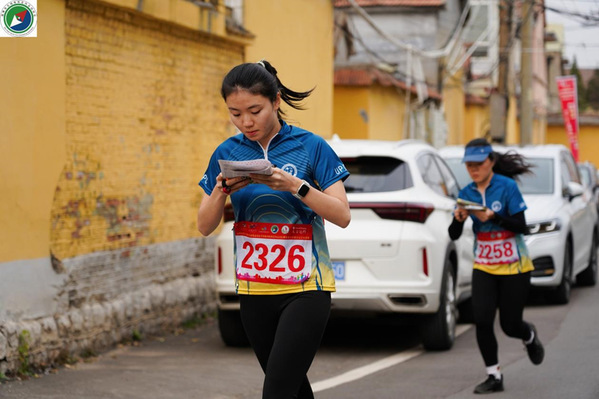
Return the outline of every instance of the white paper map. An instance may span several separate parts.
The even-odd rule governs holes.
[[[458,197],[457,201],[457,205],[465,209],[470,210],[485,210],[487,209],[484,205],[470,201],[465,200]]]
[[[272,164],[267,159],[255,159],[257,160],[239,161],[218,160],[222,175],[225,178],[230,178],[244,176],[249,176],[250,173],[256,174],[271,175],[272,173]]]

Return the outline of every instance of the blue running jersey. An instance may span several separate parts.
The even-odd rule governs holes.
[[[344,180],[350,175],[343,163],[322,137],[281,121],[281,130],[272,139],[267,148],[263,149],[259,143],[248,139],[242,134],[238,134],[228,139],[217,147],[211,158],[207,169],[199,184],[207,195],[211,195],[216,183],[216,178],[221,171],[218,163],[219,159],[238,161],[261,159],[267,159],[275,166],[293,175],[310,183],[313,189],[324,190],[339,180]],[[231,195],[236,222],[244,221],[270,223],[303,224],[311,224],[313,228],[312,269],[310,279],[300,284],[274,284],[236,280],[236,289],[239,294],[283,294],[314,290],[335,291],[335,282],[326,239],[323,219],[290,193],[273,190],[262,184],[251,184]],[[235,249],[234,264],[225,266],[235,268],[237,249]]]
[[[526,210],[527,208],[516,182],[511,178],[495,173],[494,173],[490,183],[483,195],[478,191],[475,183],[471,182],[459,192],[459,198],[482,204],[501,216],[509,216]],[[491,274],[505,275],[522,273],[530,271],[534,269],[533,263],[530,257],[522,234],[516,234],[517,252],[518,250],[519,260],[510,264],[505,264],[491,265],[474,262],[474,269],[478,269]],[[477,218],[471,215],[473,222],[473,230],[475,238],[473,251],[477,249],[477,242],[476,237],[477,233],[495,232],[504,231],[505,229],[499,226],[492,220],[486,222],[482,222]]]

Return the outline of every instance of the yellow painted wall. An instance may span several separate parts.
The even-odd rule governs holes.
[[[548,143],[548,139],[547,132],[548,126],[546,121],[543,117],[542,119],[534,119],[533,122],[531,139],[533,145],[539,144],[543,144]],[[521,138],[520,129],[520,124],[519,120],[513,120],[511,124],[513,127],[509,132],[509,140],[506,142],[509,144],[513,144],[520,145],[520,136]]]
[[[508,127],[508,133],[506,143],[514,145],[520,145],[520,122],[518,118],[517,99],[516,97],[512,97],[510,101],[510,106],[508,112],[508,119],[507,123]],[[531,136],[532,144],[546,144],[548,138],[547,133],[548,126],[545,117],[536,117],[533,121],[532,132]]]
[[[265,58],[274,65],[283,84],[294,90],[303,91],[316,87],[313,94],[305,100],[306,110],[296,111],[287,106],[283,108],[287,114],[287,121],[327,138],[333,133],[333,6],[331,0],[244,0],[244,26],[257,37],[247,49],[246,62],[255,62]]]
[[[533,122],[533,143],[536,144],[541,144],[545,143],[546,139],[546,135],[547,125],[546,119],[542,118],[538,118],[540,119],[535,119]]]
[[[599,167],[599,126],[579,126],[579,161],[589,161]],[[569,148],[570,146],[564,126],[548,125],[547,128],[547,138],[546,142],[552,144],[562,144]]]
[[[467,144],[471,139],[483,137],[489,130],[490,126],[489,109],[488,105],[469,104],[465,106],[464,129],[458,141],[449,142],[450,145]]]
[[[403,134],[404,130],[405,100],[401,92],[394,87],[384,87],[376,85],[370,88],[369,93],[370,100],[369,103],[369,126],[367,138],[381,140],[399,140],[408,136]]]
[[[481,105],[468,104],[465,108],[465,126],[464,133],[460,141],[450,141],[449,144],[465,144],[473,138],[483,137],[490,130],[490,119],[489,114],[490,110],[488,105],[483,106]],[[514,96],[510,102],[508,110],[506,123],[507,129],[506,140],[506,144],[511,145],[520,145],[520,126],[517,117],[517,101]],[[545,134],[551,129],[547,125],[546,120],[542,118],[533,120],[533,135],[532,133],[533,144],[542,144],[549,141],[549,134]]]
[[[506,126],[507,126],[506,140],[506,144],[514,145],[515,144],[520,144],[520,130],[518,116],[518,102],[516,96],[511,96],[510,98],[507,116]]]
[[[57,180],[65,160],[65,107],[64,0],[44,0],[38,2],[38,38],[0,38],[0,74],[3,88],[0,93],[0,184],[0,262],[49,256],[50,236],[50,213]]]
[[[447,82],[443,88],[443,104],[447,126],[447,144],[450,145],[462,144],[468,141],[466,138],[472,133],[473,124],[475,126],[476,117],[474,117],[475,121],[469,121],[469,115],[468,108],[465,104],[465,97],[462,79],[463,72],[460,70],[451,78]]]
[[[364,139],[369,138],[369,125],[361,115],[361,110],[370,116],[370,105],[369,88],[365,87],[335,86],[334,91],[334,109],[333,132],[343,139]]]
[[[385,87],[377,85],[367,87],[357,86],[336,86],[334,93],[334,132],[344,139],[398,140],[403,139],[405,105],[403,92],[399,91],[394,87]]]
[[[141,5],[141,12],[161,20],[175,23],[193,30],[199,30],[222,36],[226,36],[225,27],[225,23],[224,0],[219,1],[217,13],[207,8],[199,7],[191,2],[186,0],[102,0],[103,2],[131,10],[137,10]]]

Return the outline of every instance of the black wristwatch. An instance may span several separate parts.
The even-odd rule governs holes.
[[[296,193],[293,194],[295,197],[301,200],[302,199],[306,196],[310,189],[310,186],[308,182],[304,180],[302,180],[302,182]]]

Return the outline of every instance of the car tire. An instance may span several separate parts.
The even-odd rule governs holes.
[[[451,263],[448,259],[445,264],[443,279],[441,286],[440,302],[438,311],[434,314],[429,316],[425,316],[420,326],[421,337],[423,346],[427,350],[447,350],[451,348],[455,340],[455,334],[457,319],[457,302],[455,292],[455,273]]]
[[[593,233],[593,238],[591,252],[587,268],[577,275],[576,280],[578,285],[585,286],[595,286],[597,282],[597,275],[598,269],[597,258],[598,242],[599,238],[596,230]]]
[[[572,247],[570,241],[568,240],[565,247],[564,253],[564,257],[562,279],[559,285],[553,290],[549,292],[548,297],[549,301],[555,304],[565,304],[569,303],[571,291],[572,279]]]
[[[236,347],[244,347],[249,346],[249,342],[242,324],[239,311],[225,311],[218,309],[218,325],[221,337],[223,341],[227,346]]]

